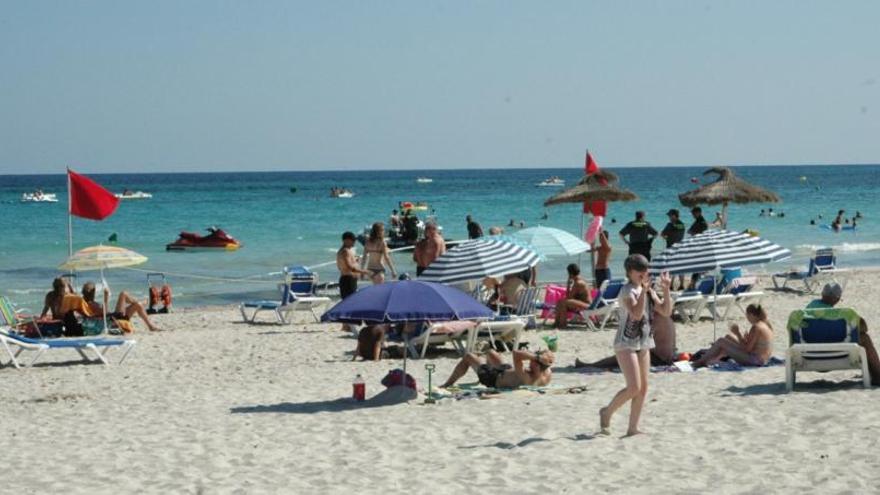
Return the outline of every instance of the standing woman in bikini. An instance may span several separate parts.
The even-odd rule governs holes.
[[[369,273],[371,281],[375,284],[382,284],[385,280],[386,266],[391,272],[392,277],[396,280],[397,274],[390,255],[390,251],[385,241],[384,225],[380,222],[377,222],[372,225],[369,237],[365,242],[364,251],[363,266]]]

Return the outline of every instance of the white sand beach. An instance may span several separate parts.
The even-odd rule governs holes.
[[[433,406],[417,401],[381,407],[362,406],[350,400],[352,379],[359,372],[366,378],[368,397],[384,390],[378,381],[401,361],[350,362],[355,342],[336,325],[298,324],[289,326],[243,324],[235,307],[194,309],[156,317],[169,332],[150,334],[139,325],[137,349],[123,365],[79,365],[74,351],[49,353],[37,366],[19,371],[7,365],[0,370],[0,409],[4,418],[0,447],[6,458],[0,489],[2,493],[471,493],[497,489],[531,493],[703,493],[769,493],[795,490],[806,493],[876,493],[880,484],[880,389],[862,390],[859,372],[803,373],[795,393],[785,394],[783,365],[739,372],[653,373],[642,427],[648,434],[622,440],[628,406],[613,418],[613,436],[597,436],[598,411],[625,382],[618,373],[586,374],[570,369],[576,357],[595,359],[610,354],[612,332],[561,331],[554,385],[586,385],[587,391],[577,394],[506,393],[495,399],[442,400]],[[876,339],[880,334],[880,308],[876,303],[876,271],[861,271],[850,278],[842,305],[854,307],[868,322]],[[776,333],[775,355],[782,357],[786,340],[784,326],[789,312],[806,304],[812,296],[768,291],[765,300]],[[707,347],[712,335],[711,321],[678,326],[678,344],[682,352]],[[452,356],[409,362],[410,371],[425,388],[425,363],[437,364],[436,381],[445,379],[457,360]],[[545,330],[526,333],[533,349]],[[739,312],[734,321],[746,322]],[[472,373],[463,381],[476,382]]]

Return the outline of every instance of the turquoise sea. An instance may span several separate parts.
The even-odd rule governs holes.
[[[582,168],[522,169],[371,171],[345,172],[274,172],[88,175],[112,191],[141,190],[154,194],[151,200],[124,201],[114,215],[101,222],[74,218],[74,249],[101,243],[116,232],[119,245],[149,256],[149,261],[137,269],[167,272],[179,306],[234,302],[259,295],[270,296],[278,277],[272,274],[286,264],[320,265],[332,260],[343,230],[359,233],[372,221],[386,220],[399,201],[428,201],[448,239],[466,238],[465,215],[472,214],[486,230],[492,225],[506,226],[511,219],[529,226],[544,224],[577,233],[580,228],[580,206],[566,205],[544,208],[542,201],[560,189],[535,186],[546,177],[559,176],[572,186],[581,177]],[[752,229],[793,251],[793,258],[767,270],[803,264],[815,246],[836,246],[842,266],[880,265],[880,215],[875,198],[880,184],[880,165],[838,166],[747,166],[734,168],[742,178],[777,192],[784,200],[779,204],[732,205],[730,215],[730,229]],[[0,292],[25,306],[35,310],[67,254],[66,180],[64,174],[0,176]],[[640,208],[659,231],[666,222],[665,210],[680,206],[676,194],[693,188],[690,178],[699,177],[704,167],[658,168],[609,168],[620,175],[621,185],[639,194],[639,202],[611,204],[605,228],[615,234]],[[167,253],[164,248],[182,230],[200,231],[211,225],[220,226],[245,244],[238,252]],[[106,275],[111,287],[144,295],[146,287],[144,272],[117,268]],[[838,209],[846,209],[849,217],[860,211],[864,217],[855,231],[836,233],[809,224],[811,219],[828,224]],[[37,188],[58,194],[59,203],[20,203],[20,196]],[[543,279],[563,279],[563,266],[573,260],[556,259],[546,262],[540,272]],[[332,186],[348,187],[357,195],[350,199],[331,199],[328,193]],[[337,279],[333,264],[317,269],[323,282]],[[623,260],[624,247],[613,234],[615,268]],[[406,253],[394,257],[402,271],[415,271]],[[785,217],[758,217],[761,208],[785,212]],[[418,176],[432,177],[433,184],[416,183]],[[716,208],[703,208],[710,222]],[[95,276],[82,273],[80,283]],[[550,217],[540,221],[545,211]]]

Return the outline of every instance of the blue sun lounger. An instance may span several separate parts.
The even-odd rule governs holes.
[[[120,348],[123,353],[119,361],[121,365],[137,342],[135,340],[125,339],[90,338],[52,339],[32,339],[17,334],[6,328],[0,328],[0,343],[10,357],[11,363],[17,368],[22,368],[18,356],[25,351],[30,351],[34,352],[32,359],[23,365],[31,366],[47,351],[55,349],[72,349],[78,352],[86,362],[99,361],[106,365],[110,364],[106,356],[107,351],[112,348]],[[97,358],[91,359],[86,351],[91,351]],[[18,347],[14,353],[12,347]]]
[[[292,323],[291,314],[298,310],[309,310],[317,323],[321,319],[315,309],[331,303],[330,298],[315,295],[318,279],[316,274],[301,266],[284,267],[285,279],[278,287],[281,295],[279,300],[266,300],[242,302],[239,307],[243,320],[248,323],[254,323],[258,314],[262,311],[269,311],[273,312],[278,322],[282,324]],[[249,316],[247,310],[253,310]]]

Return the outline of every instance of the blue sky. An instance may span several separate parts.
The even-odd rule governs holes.
[[[880,2],[749,1],[563,2],[506,1],[380,2],[23,1],[0,1],[0,173],[60,173],[68,164],[88,172],[111,172],[581,166],[584,148],[590,148],[602,166],[718,164],[880,163]]]

